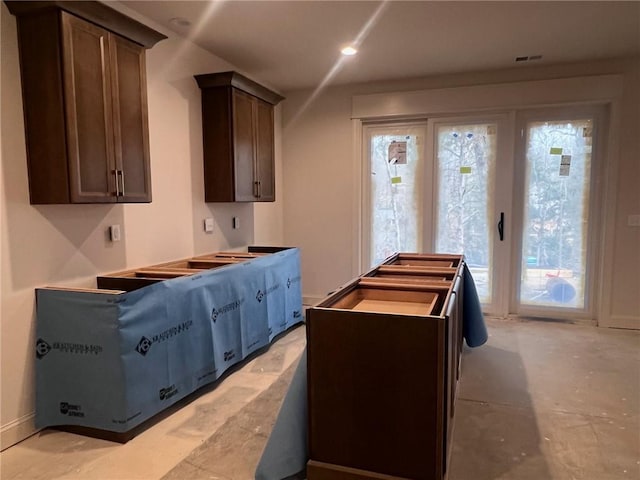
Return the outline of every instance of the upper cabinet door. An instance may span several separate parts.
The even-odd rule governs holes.
[[[151,202],[151,189],[146,84],[146,73],[144,48],[119,36],[111,34],[109,38],[113,92],[113,121],[117,190],[119,201],[130,202]]]
[[[234,162],[235,170],[235,201],[254,201],[257,194],[257,190],[255,162],[256,155],[254,123],[254,106],[255,100],[252,96],[234,88],[232,94]]]
[[[274,157],[274,120],[273,107],[266,102],[256,99],[255,107],[256,125],[256,181],[258,182],[257,195],[257,201],[275,201],[275,180]]]
[[[109,57],[109,32],[92,24],[63,12],[61,13],[63,36],[63,70],[64,76],[66,131],[68,155],[70,201],[80,203],[115,202],[115,165],[112,120],[111,94],[112,90]]]

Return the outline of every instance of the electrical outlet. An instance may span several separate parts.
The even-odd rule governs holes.
[[[233,217],[233,229],[239,229],[240,227],[240,222],[239,217]]]
[[[628,215],[628,226],[635,227],[640,227],[640,214],[636,214],[632,215]]]

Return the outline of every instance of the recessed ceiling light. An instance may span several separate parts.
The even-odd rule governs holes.
[[[191,26],[191,22],[187,19],[182,17],[174,17],[169,20],[169,23],[175,26],[185,28]]]
[[[352,46],[348,46],[341,49],[341,53],[346,56],[352,56],[356,54],[357,53],[357,49],[356,49]]]

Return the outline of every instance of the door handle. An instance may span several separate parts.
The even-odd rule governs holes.
[[[499,236],[500,241],[504,241],[504,212],[500,212],[500,219],[497,226],[498,226],[498,230]]]
[[[122,170],[120,170],[121,186],[121,195],[124,196],[125,196],[125,184],[124,171]]]
[[[117,169],[112,171],[113,175],[114,173],[115,181],[115,185],[116,191],[115,196],[118,197],[120,196],[119,181],[119,176],[118,172],[119,172]]]

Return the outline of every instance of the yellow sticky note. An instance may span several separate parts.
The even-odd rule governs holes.
[[[555,155],[562,155],[563,151],[563,148],[559,147],[551,147],[550,152],[550,154]]]
[[[397,176],[398,177],[392,177],[391,179],[391,183],[394,184],[400,184],[402,181],[401,177]]]
[[[461,166],[460,169],[460,174],[471,174],[471,167],[469,166]]]

